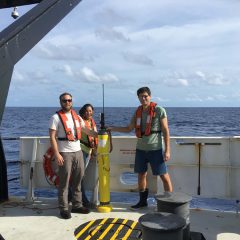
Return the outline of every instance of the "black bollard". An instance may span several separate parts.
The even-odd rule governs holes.
[[[176,214],[161,212],[155,212],[151,213],[148,213],[140,217],[138,221],[140,224],[142,230],[142,234],[143,240],[155,240],[159,239],[164,240],[182,240],[183,238],[183,227],[185,226],[186,222],[183,218],[176,215]]]
[[[190,240],[190,216],[189,203],[192,199],[192,197],[186,194],[178,192],[167,192],[163,194],[156,195],[155,198],[157,202],[157,211],[160,212],[164,212],[173,213],[186,220],[186,224],[183,229],[183,240]]]

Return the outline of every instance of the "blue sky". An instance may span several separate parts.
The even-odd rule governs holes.
[[[102,83],[105,87],[105,106],[135,106],[139,105],[135,90],[142,86],[149,86],[152,91],[152,100],[165,107],[184,107],[213,106],[240,107],[240,13],[240,0],[204,0],[200,1],[178,0],[165,0],[161,1],[151,0],[145,1],[133,0],[129,1],[115,0],[84,0],[67,16],[21,60],[16,64],[7,101],[7,106],[58,106],[58,96],[65,91],[72,93],[75,106],[81,106],[87,102],[91,103],[95,106],[102,106]],[[3,29],[14,21],[10,16],[12,9],[5,9],[1,11],[0,29]],[[23,14],[29,7],[18,7],[19,14]]]

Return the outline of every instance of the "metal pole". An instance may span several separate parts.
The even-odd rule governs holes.
[[[199,152],[198,157],[198,183],[197,194],[200,195],[201,193],[201,143],[198,143],[198,154]]]
[[[2,141],[1,135],[0,137],[0,184],[0,202],[7,201],[8,199],[8,189],[7,172],[7,166],[4,151]]]
[[[102,91],[103,95],[103,107],[102,112],[100,116],[100,129],[105,131],[105,121],[104,110],[105,106],[104,105],[104,84],[102,84],[102,89],[103,93]]]

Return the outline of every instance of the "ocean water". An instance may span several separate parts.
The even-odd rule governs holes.
[[[231,136],[240,135],[240,125],[239,121],[240,117],[240,108],[166,108],[168,117],[170,132],[171,136]],[[3,117],[3,120],[0,131],[2,137],[37,136],[48,136],[48,122],[52,114],[56,112],[59,108],[29,107],[6,107]],[[105,121],[105,126],[116,125],[124,126],[128,124],[136,108],[126,108],[122,107],[118,108],[110,107],[104,109]],[[95,108],[94,118],[98,126],[99,125],[100,119],[100,113],[102,112],[102,108]],[[115,135],[119,135],[122,133],[112,133]],[[74,109],[78,111],[79,107]]]
[[[240,135],[240,108],[166,108],[168,117],[170,132],[170,136],[235,136]],[[5,110],[0,131],[2,139],[23,136],[48,136],[48,124],[50,117],[59,109],[52,107],[48,108],[40,107],[8,107]],[[9,195],[24,195],[27,191],[21,188],[19,181],[19,165],[18,161],[19,151],[19,140],[3,140],[4,149],[7,161],[9,185]],[[105,121],[105,125],[108,126],[115,125],[124,126],[128,124],[136,108],[118,108],[110,107],[104,109]],[[34,194],[37,196],[48,196],[46,197],[56,196],[56,191],[50,190],[37,189]],[[102,112],[102,108],[95,108],[94,118],[98,126],[100,121],[100,112]],[[228,208],[232,208],[234,203],[232,201],[228,207]],[[113,133],[113,135],[121,135],[121,133]],[[129,198],[126,194],[126,202]],[[201,203],[201,200],[196,200],[193,204],[197,201]],[[133,135],[135,133],[129,133],[129,135]],[[74,109],[78,111],[79,107]],[[113,193],[113,198],[115,197]]]

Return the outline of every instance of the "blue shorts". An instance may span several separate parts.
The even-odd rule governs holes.
[[[147,164],[149,163],[151,167],[153,176],[154,175],[163,175],[167,173],[167,167],[164,160],[163,161],[162,149],[158,150],[149,151],[145,151],[137,149],[136,150],[135,161],[134,172],[137,173],[142,173],[147,172],[148,166]]]

